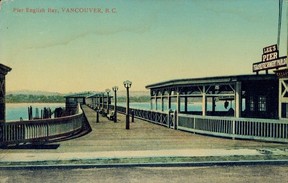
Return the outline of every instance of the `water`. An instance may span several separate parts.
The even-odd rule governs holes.
[[[63,103],[7,103],[6,106],[6,121],[18,120],[21,118],[24,120],[28,120],[28,107],[31,106],[32,106],[33,110],[33,116],[35,116],[35,111],[37,107],[39,110],[39,116],[41,113],[41,109],[43,109],[45,107],[50,107],[51,111],[55,111],[53,110],[58,107],[63,107],[66,105]]]
[[[59,107],[65,107],[65,103],[7,103],[6,106],[6,121],[17,120],[21,118],[24,120],[28,120],[28,107],[32,105],[33,111],[33,116],[35,116],[35,109],[39,107],[39,115],[41,114],[40,110],[46,107],[50,107],[52,111],[56,108]],[[146,102],[148,103],[130,103],[130,107],[139,109],[150,110],[150,102]],[[188,106],[188,111],[202,111],[202,104],[200,103],[189,103]],[[225,109],[223,104],[219,102],[216,106],[216,110],[219,111],[228,111],[229,108]],[[176,111],[176,103],[172,103],[171,105],[171,109]],[[117,104],[120,106],[126,107],[126,102],[122,102]],[[164,111],[168,111],[167,103],[165,103],[164,107]],[[159,101],[157,108],[158,108],[159,111],[161,109],[161,105]],[[184,109],[184,103],[183,105],[182,102],[180,107],[183,112]],[[207,108],[208,111],[212,109],[211,105],[208,105]],[[155,105],[153,109],[155,110]]]
[[[130,105],[129,105],[131,108],[142,109],[150,110],[151,108],[150,103],[130,103]],[[202,111],[202,103],[194,102],[196,103],[188,103],[187,107],[188,109],[188,111]],[[234,110],[234,106],[231,102],[227,108],[224,107],[224,101],[222,102],[217,102],[216,107],[216,111],[227,111],[232,107]],[[171,109],[176,111],[177,107],[176,103],[171,103]],[[185,108],[184,103],[181,103],[180,110],[183,111],[184,111]],[[209,105],[209,102],[207,105],[207,110],[210,111],[212,110],[212,105]],[[123,104],[122,102],[117,104],[120,106],[126,107],[126,103],[124,102]],[[168,107],[166,102],[164,105],[164,111],[168,111]],[[161,103],[159,102],[157,106],[157,109],[160,110],[161,108]],[[155,110],[155,104],[152,105],[154,105],[152,110]]]
[[[133,108],[142,109],[150,110],[150,103],[131,103],[130,102],[129,107]],[[118,103],[117,105],[121,106],[126,107],[126,103],[124,102],[125,103],[120,102],[122,103]]]

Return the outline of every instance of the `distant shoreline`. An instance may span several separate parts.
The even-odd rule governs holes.
[[[6,104],[37,104],[35,105],[40,104],[65,104],[65,102],[6,102]]]
[[[9,94],[5,96],[6,103],[65,103],[65,99],[64,96],[60,95],[44,95],[26,94]],[[150,96],[144,95],[140,95],[138,96],[130,96],[130,102],[139,102],[141,103],[146,102],[150,102]],[[126,102],[126,96],[118,96],[117,99],[118,102]]]

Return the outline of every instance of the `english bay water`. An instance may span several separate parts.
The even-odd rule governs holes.
[[[28,119],[28,107],[32,105],[33,111],[33,115],[35,115],[35,109],[38,108],[39,110],[39,114],[41,114],[41,109],[49,107],[53,112],[55,108],[60,107],[65,107],[65,103],[7,103],[6,106],[6,121],[19,120],[21,117],[24,121]],[[149,101],[144,103],[130,103],[130,107],[133,108],[139,109],[150,110],[150,105]],[[191,110],[196,111],[201,111],[202,109],[202,104],[200,103],[189,103],[188,106],[188,110],[191,111]],[[216,106],[216,110],[223,110],[221,111],[229,110],[224,108],[223,104],[218,105]],[[171,107],[172,110],[176,110],[176,104],[172,102]],[[126,102],[122,102],[117,104],[120,106],[126,107]],[[208,105],[206,109],[211,110],[211,105]],[[168,104],[164,105],[164,110],[167,111],[167,105]],[[159,104],[158,103],[157,109],[161,109],[161,105]],[[184,105],[180,105],[181,110],[184,110]],[[112,104],[113,106],[113,101]],[[155,111],[155,106],[154,109]]]
[[[60,107],[65,107],[65,104],[63,103],[7,103],[6,106],[6,121],[19,120],[21,117],[23,120],[27,120],[28,118],[28,107],[32,106],[33,110],[33,116],[35,113],[35,109],[38,108],[40,114],[41,109],[49,107],[53,111],[55,108]],[[132,103],[131,102],[130,107],[134,108],[143,109],[150,109],[150,103]],[[120,103],[117,105],[122,106],[126,106],[126,103]]]
[[[27,120],[28,118],[28,107],[31,106],[32,106],[33,110],[33,116],[35,113],[35,109],[38,108],[39,110],[39,114],[41,114],[41,109],[49,107],[52,111],[56,108],[59,107],[63,107],[66,105],[63,103],[7,103],[6,106],[6,121],[17,120],[19,120],[21,117],[23,120]]]
[[[149,110],[151,109],[150,103],[130,103],[130,108],[140,109]],[[201,112],[202,110],[202,103],[194,102],[196,103],[188,103],[187,107],[188,111],[194,111]],[[234,108],[233,104],[232,104],[227,108],[224,107],[224,102],[218,102],[215,109],[217,110],[215,111],[228,111],[230,107]],[[176,103],[171,103],[171,110],[173,110],[173,111],[177,109],[177,107]],[[180,108],[181,111],[184,111],[185,109],[185,107],[183,103],[181,103]],[[164,111],[168,111],[168,108],[167,103],[165,103],[163,109],[164,107]],[[207,110],[210,111],[212,110],[212,105],[207,105]],[[161,110],[161,106],[160,101],[157,106],[157,109],[160,110]],[[121,106],[126,107],[126,103],[120,103],[117,105]],[[155,104],[152,105],[154,105],[152,110],[155,110]]]

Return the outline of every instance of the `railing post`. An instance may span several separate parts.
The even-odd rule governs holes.
[[[195,135],[196,123],[196,117],[193,117],[193,125],[194,133]]]
[[[167,124],[168,122],[168,128],[172,127],[171,126],[170,121],[170,117],[171,109],[169,109],[168,111],[167,122],[168,120]]]
[[[177,130],[178,124],[178,119],[177,110],[175,110],[174,113],[174,129]]]
[[[99,110],[97,108],[96,113],[96,123],[100,122],[99,121]]]
[[[236,135],[235,130],[235,118],[232,122],[232,139],[235,140],[235,133]]]
[[[132,117],[131,122],[134,122],[134,118],[135,112],[134,110],[131,110],[131,119]]]
[[[4,129],[3,125],[0,124],[0,142],[4,142]]]

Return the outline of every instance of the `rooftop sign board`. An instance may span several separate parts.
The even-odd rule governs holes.
[[[262,61],[253,64],[253,72],[257,72],[264,70],[268,71],[269,69],[273,69],[287,66],[287,56],[279,57],[279,53],[277,45],[273,45],[263,48]]]

